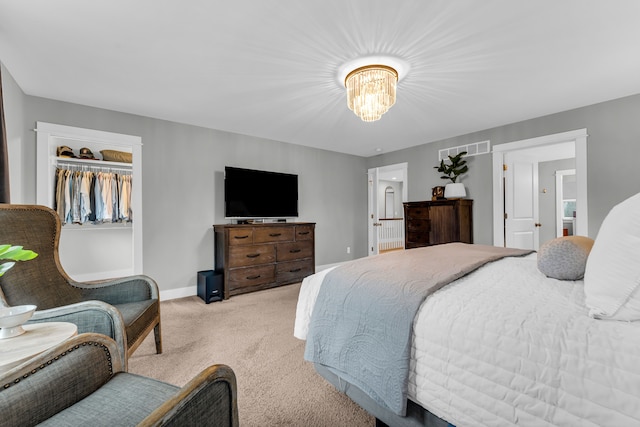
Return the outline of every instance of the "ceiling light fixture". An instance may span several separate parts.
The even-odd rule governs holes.
[[[347,90],[347,97],[348,107],[365,122],[370,122],[378,120],[395,104],[396,98],[396,87],[398,79],[398,72],[394,68],[384,65],[366,65],[355,69],[348,73],[344,81],[344,84]]]

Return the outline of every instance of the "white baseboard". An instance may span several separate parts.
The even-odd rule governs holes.
[[[182,287],[184,288],[173,289],[162,291],[160,291],[160,301],[164,301],[174,299],[197,295],[197,286]]]
[[[78,282],[87,282],[99,280],[106,280],[110,279],[130,276],[134,274],[131,269],[125,269],[123,270],[117,270],[109,271],[97,272],[82,274],[74,274],[67,272],[68,275],[74,280]]]
[[[181,288],[173,289],[162,291],[160,291],[160,300],[163,301],[197,295],[197,286],[189,286]],[[315,271],[317,272],[336,266],[343,264],[345,262],[340,262],[338,263],[323,265],[316,266]]]

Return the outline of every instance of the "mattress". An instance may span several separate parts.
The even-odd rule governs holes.
[[[489,264],[437,291],[425,300],[414,320],[409,381],[409,398],[434,414],[458,426],[502,426],[506,425],[565,426],[640,426],[640,323],[597,320],[589,317],[584,301],[583,282],[551,280],[539,272],[534,254],[523,258],[508,258]],[[305,340],[314,304],[326,270],[304,279],[300,292],[293,334]]]

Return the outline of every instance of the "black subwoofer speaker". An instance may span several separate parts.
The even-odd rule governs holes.
[[[222,272],[218,272],[211,270],[204,271],[199,271],[197,279],[197,288],[198,296],[204,300],[208,304],[211,302],[219,301],[223,300],[224,295],[223,280],[223,276]]]

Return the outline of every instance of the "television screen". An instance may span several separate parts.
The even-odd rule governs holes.
[[[226,166],[225,171],[225,217],[230,218],[289,218],[298,216],[298,176],[294,174],[289,174],[232,167]]]

